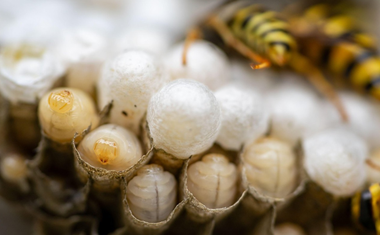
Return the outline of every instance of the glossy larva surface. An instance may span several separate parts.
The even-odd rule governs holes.
[[[183,43],[180,44],[171,49],[165,57],[165,63],[171,74],[172,79],[184,78],[193,79],[206,85],[212,90],[215,90],[225,85],[231,79],[230,70],[230,65],[228,59],[224,53],[213,44],[205,41],[194,41],[189,48],[187,56],[187,65],[182,64]]]
[[[0,55],[0,89],[3,95],[9,100],[14,103],[19,102],[34,103],[46,93],[61,76],[63,73],[63,64],[59,62],[57,58],[46,48],[40,46],[28,44],[16,44],[2,47]]]
[[[368,149],[367,144],[350,130],[341,128],[336,128],[334,129],[329,129],[308,137],[303,140],[304,161],[304,168],[311,179],[317,183],[327,191],[337,196],[350,196],[358,190],[365,183],[365,160],[368,155]]]
[[[27,175],[27,169],[26,162],[25,158],[22,157],[15,154],[13,154],[3,158],[1,161],[1,168],[0,166],[1,174],[2,178],[6,180],[7,181],[14,183],[18,183],[26,179]]]
[[[128,50],[108,61],[103,68],[101,77],[98,83],[99,108],[103,107],[113,100],[113,106],[110,117],[110,122],[127,128],[138,134],[140,127],[140,122],[147,109],[149,101],[154,93],[160,90],[162,86],[168,82],[170,78],[168,73],[161,63],[160,60],[151,54],[140,50]]]
[[[287,143],[274,138],[269,137],[267,138],[262,138],[247,145],[244,149],[242,157],[243,157],[243,166],[245,169],[245,173],[250,185],[262,194],[266,196],[277,197],[285,197],[295,189],[297,180],[297,173],[296,156],[291,146]]]
[[[274,235],[306,235],[305,231],[299,226],[295,224],[289,223],[281,223],[283,224],[279,224],[274,227]]]
[[[222,115],[222,124],[220,132],[218,136],[217,141],[223,148],[233,150],[239,150],[243,144],[248,141],[257,139],[266,132],[268,127],[269,117],[267,110],[266,110],[260,95],[251,91],[244,90],[232,85],[228,85],[216,91],[215,95],[221,107]]]
[[[188,79],[178,79],[168,84],[152,97],[149,104],[147,114],[147,120],[150,130],[150,134],[153,139],[153,144],[155,148],[162,149],[168,153],[178,158],[184,159],[188,158],[192,155],[200,153],[210,148],[216,139],[220,129],[221,123],[221,112],[220,107],[213,93],[204,85],[196,81]]]
[[[202,203],[207,207],[212,209],[226,207],[230,206],[234,203],[237,189],[237,173],[236,166],[232,163],[230,163],[226,157],[220,154],[209,154],[203,157],[202,161],[197,162],[189,166],[188,171],[187,187],[192,194]]]
[[[112,124],[108,124],[99,127],[88,134],[81,142],[78,147],[78,151],[80,152],[82,159],[91,165],[109,170],[126,170],[135,164],[142,156],[142,151],[140,143],[134,133],[120,126]]]
[[[166,219],[174,208],[176,204],[177,188],[177,183],[175,178],[171,173],[164,171],[162,166],[154,164],[144,166],[138,171],[136,176],[128,183],[127,194],[127,198],[130,209],[135,217],[141,220],[149,222],[158,222]]]
[[[45,134],[50,138],[58,142],[67,142],[71,141],[75,133],[81,133],[89,127],[95,128],[98,124],[98,118],[94,102],[86,93],[80,90],[71,88],[57,88],[44,95],[40,101],[38,112],[40,123]]]

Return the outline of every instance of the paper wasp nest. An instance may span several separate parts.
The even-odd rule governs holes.
[[[379,106],[364,96],[336,92],[348,114],[348,122],[344,125],[334,110],[321,106],[326,98],[309,84],[315,84],[322,90],[327,88],[318,76],[318,71],[328,74],[321,65],[313,62],[315,70],[305,71],[307,62],[301,43],[295,48],[290,48],[293,54],[287,67],[275,66],[260,70],[252,70],[250,65],[269,65],[266,60],[273,57],[258,45],[268,45],[280,55],[286,48],[275,35],[287,34],[292,41],[293,26],[283,22],[276,26],[277,8],[280,17],[293,19],[293,13],[283,14],[283,1],[262,1],[264,9],[252,2],[234,1],[229,5],[220,1],[164,0],[112,0],[54,1],[2,0],[0,8],[0,196],[28,214],[35,224],[26,231],[37,235],[161,235],[294,234],[331,234],[313,231],[312,227],[342,231],[354,231],[349,212],[349,198],[369,182],[378,182],[380,178],[379,141]],[[339,61],[322,61],[346,66],[347,73],[372,79],[345,79],[365,86],[369,95],[379,95],[377,56],[369,70],[363,57],[348,57],[333,50],[321,50],[315,45],[305,41],[306,47],[324,58],[336,59],[332,55],[340,54]],[[12,225],[5,219],[0,225],[0,234],[18,233],[7,227]],[[357,31],[333,41],[339,45],[345,40],[356,40]],[[230,29],[230,17],[238,17],[241,23]],[[12,219],[12,214],[0,209],[0,218]],[[200,34],[185,35],[193,26],[199,28]],[[14,221],[15,227],[24,227],[20,221]],[[346,27],[338,21],[331,25]],[[253,38],[269,42],[249,41]],[[264,57],[255,59],[254,53]],[[310,34],[310,39],[320,39]],[[374,202],[371,209],[378,209]],[[185,45],[189,50],[184,54]]]

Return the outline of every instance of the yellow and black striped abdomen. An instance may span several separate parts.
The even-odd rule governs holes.
[[[355,18],[351,15],[344,11],[340,5],[317,4],[309,8],[304,12],[302,17],[297,20],[293,19],[293,23],[299,24],[292,27],[298,28],[307,26],[305,30],[310,30],[314,31],[316,30],[322,33],[326,36],[332,39],[342,39],[346,41],[355,43],[372,50],[376,48],[376,40],[370,35],[362,32],[359,27]]]
[[[367,189],[361,192],[359,192],[353,197],[351,205],[351,211],[353,220],[360,226],[366,230],[375,232],[380,235],[380,184],[374,184]]]
[[[316,50],[314,50],[314,53],[319,53],[319,64],[324,65],[327,69],[330,72],[337,77],[349,84],[355,89],[359,91],[369,93],[376,98],[380,100],[380,58],[371,50],[369,50],[357,44],[340,40],[334,40],[334,42],[325,44]]]
[[[289,26],[287,22],[278,18],[277,13],[265,9],[257,5],[250,5],[238,11],[231,21],[230,26],[233,33],[256,52],[260,54],[276,64],[281,66],[287,64],[296,48],[296,44],[294,38],[289,32]]]

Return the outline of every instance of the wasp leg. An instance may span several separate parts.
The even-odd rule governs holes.
[[[251,64],[251,68],[254,69],[259,69],[263,68],[270,67],[271,63],[270,61],[266,59],[254,52],[234,35],[225,23],[218,18],[217,16],[213,15],[207,20],[207,24],[214,28],[217,32],[222,38],[225,43],[233,48],[242,55],[250,60],[258,62],[260,64]]]
[[[340,99],[334,89],[331,85],[325,78],[321,71],[316,67],[305,57],[297,53],[294,53],[291,61],[290,66],[297,72],[306,76],[308,79],[318,91],[328,99],[329,99],[331,103],[335,106],[339,113],[343,121],[348,122],[348,116],[344,107]]]
[[[270,67],[270,63],[267,61],[265,61],[259,64],[257,64],[251,63],[250,66],[252,69],[261,69],[265,68]]]
[[[368,166],[378,171],[380,171],[380,166],[376,164],[376,163],[369,159],[365,159],[367,160],[365,161]]]
[[[202,34],[200,29],[197,27],[195,27],[191,29],[190,30],[187,34],[184,45],[182,56],[182,64],[185,66],[187,63],[187,56],[188,50],[191,44],[196,40],[202,38]]]

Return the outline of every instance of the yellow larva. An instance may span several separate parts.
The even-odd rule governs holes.
[[[135,164],[142,156],[142,150],[139,142],[136,136],[130,131],[122,127],[112,124],[104,125],[87,134],[78,147],[78,151],[80,152],[83,159],[91,165],[95,167],[98,167],[110,170],[124,170],[129,168]]]
[[[290,144],[281,141],[271,137],[267,138],[262,138],[247,145],[244,149],[242,157],[243,159],[243,165],[247,179],[250,185],[265,196],[278,197],[285,197],[294,190],[297,180],[297,176],[296,157]]]
[[[40,101],[39,106],[38,114],[41,126],[45,134],[50,138],[58,142],[70,142],[75,133],[81,133],[89,127],[95,128],[98,124],[98,119],[94,102],[86,93],[78,89],[66,88],[57,88],[46,94],[43,97]]]
[[[218,208],[227,207],[233,204],[235,199],[237,187],[237,171],[235,165],[229,162],[227,158],[220,154],[208,154],[200,161],[189,166],[188,173],[187,186],[189,190],[197,199],[199,201],[209,208],[213,209]]]
[[[70,111],[73,107],[74,97],[72,93],[68,90],[64,90],[66,89],[62,90],[59,90],[55,92],[51,92],[48,99],[48,103],[51,109],[59,113],[66,113]]]
[[[304,235],[306,234],[304,230],[299,226],[295,224],[289,223],[281,223],[283,224],[279,224],[274,227],[274,235]]]
[[[177,184],[176,180],[172,174],[163,170],[162,166],[155,164],[143,166],[138,172],[136,176],[128,183],[127,192],[126,196],[131,210],[134,216],[139,219],[148,222],[157,222],[165,220],[170,214],[176,205],[177,189]]]
[[[25,180],[27,176],[27,172],[26,159],[16,154],[12,154],[5,157],[1,160],[1,166],[0,170],[2,178],[7,181],[13,183],[20,183]]]

